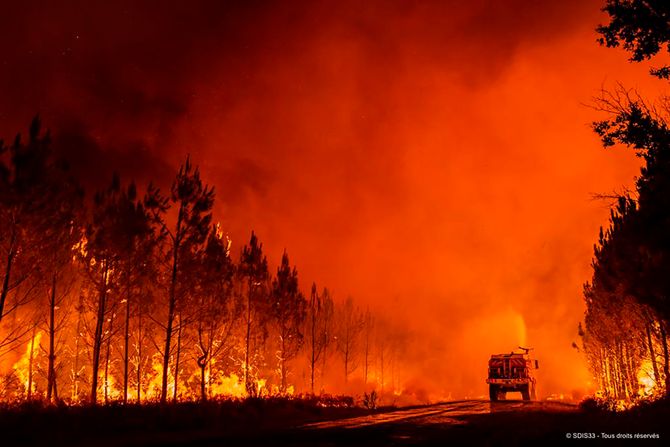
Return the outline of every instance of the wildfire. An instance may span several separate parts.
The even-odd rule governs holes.
[[[285,250],[276,274],[272,273],[261,243],[254,232],[237,257],[231,251],[232,241],[220,224],[210,223],[214,196],[187,159],[173,185],[187,185],[199,197],[180,193],[164,197],[150,186],[142,200],[133,185],[121,189],[118,177],[66,228],[53,227],[63,237],[54,242],[52,233],[44,234],[54,257],[48,259],[49,275],[21,263],[5,269],[5,286],[14,279],[26,282],[2,293],[11,302],[12,319],[3,320],[0,332],[14,337],[6,345],[10,360],[0,371],[0,401],[46,399],[51,403],[92,404],[115,402],[194,401],[199,399],[290,396],[343,391],[353,392],[375,386],[381,399],[404,395],[400,380],[403,359],[410,341],[410,332],[404,325],[360,307],[351,298],[336,300],[324,286],[322,293],[313,283],[311,295],[299,287],[297,266],[291,264]],[[19,230],[27,233],[55,220],[50,214],[29,221]],[[16,253],[23,251],[40,260],[42,235],[34,245],[24,241]],[[172,227],[172,218],[187,209],[195,216]]]
[[[238,398],[242,398],[246,396],[246,392],[244,383],[236,374],[232,374],[229,376],[225,376],[219,377],[216,381],[211,384],[210,393],[215,396],[222,395],[234,397]]]
[[[654,374],[653,367],[651,360],[647,359],[642,362],[640,367],[637,372],[637,379],[640,386],[638,393],[640,397],[649,397],[653,395],[657,384],[656,378]]]
[[[72,247],[73,255],[73,256],[76,261],[76,257],[77,253],[83,257],[84,259],[87,255],[87,249],[88,241],[86,237],[82,235],[81,239]]]
[[[230,398],[244,398],[248,396],[243,378],[234,373],[227,374],[215,367],[216,361],[212,360],[210,366],[206,371],[205,376],[208,397],[213,398],[221,397]],[[160,394],[162,375],[162,366],[160,356],[156,355],[152,362],[150,375],[151,379],[147,385],[143,394],[152,399],[158,398]],[[196,399],[200,396],[187,386],[191,384],[200,384],[200,373],[196,369],[190,376],[184,377],[178,381],[178,390],[177,395],[179,400],[191,400]],[[267,389],[267,379],[252,377],[255,387],[255,395],[278,394],[278,388]],[[168,395],[172,396],[174,392],[174,373],[171,368],[168,373]],[[290,385],[284,394],[294,395],[294,386]]]
[[[40,348],[40,342],[44,332],[40,332],[35,333],[31,340],[27,343],[25,352],[13,366],[13,370],[23,386],[27,395],[31,395],[36,392],[36,385],[33,368],[34,369],[35,358]]]

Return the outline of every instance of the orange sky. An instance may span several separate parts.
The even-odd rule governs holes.
[[[482,395],[488,354],[511,349],[521,342],[534,347],[541,363],[540,394],[584,388],[589,377],[582,359],[570,346],[583,313],[581,287],[590,275],[591,254],[599,226],[607,223],[607,203],[592,200],[593,193],[608,193],[631,185],[639,162],[625,149],[603,150],[588,124],[600,115],[586,105],[602,86],[612,87],[619,81],[655,98],[665,86],[647,75],[648,65],[630,65],[624,52],[598,47],[594,27],[605,20],[598,1],[576,1],[530,6],[536,2],[342,2],[251,3],[241,7],[214,2],[153,8],[123,1],[111,6],[72,2],[63,7],[11,6],[12,23],[0,31],[0,134],[9,137],[39,111],[78,170],[92,183],[118,169],[135,178],[153,177],[164,183],[188,152],[199,163],[206,179],[217,187],[217,215],[239,249],[253,227],[275,263],[285,247],[298,267],[304,289],[313,281],[388,313],[414,330],[416,347],[412,380],[445,395]]]

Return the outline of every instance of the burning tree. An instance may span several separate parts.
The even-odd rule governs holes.
[[[198,168],[192,166],[189,157],[181,167],[172,185],[170,197],[166,200],[154,199],[154,220],[160,227],[160,231],[167,236],[165,248],[170,260],[167,300],[167,319],[165,327],[165,341],[164,345],[161,390],[160,401],[166,403],[168,388],[168,377],[170,362],[174,347],[171,341],[177,328],[177,336],[176,359],[174,369],[174,399],[178,391],[179,362],[181,353],[181,337],[184,320],[179,313],[182,309],[181,301],[186,293],[185,281],[193,276],[183,271],[186,265],[194,265],[194,259],[202,248],[208,234],[212,217],[211,212],[214,201],[214,190],[201,182]],[[165,223],[164,213],[172,207],[176,207],[176,215],[173,229]],[[175,329],[175,319],[178,319],[178,325]]]
[[[78,253],[86,270],[89,287],[89,294],[93,299],[92,306],[96,316],[92,343],[93,347],[91,373],[91,386],[90,401],[94,406],[97,402],[99,373],[101,351],[105,340],[104,335],[111,336],[112,319],[108,319],[111,307],[109,303],[113,296],[112,291],[117,284],[115,275],[118,270],[118,247],[115,243],[119,235],[116,216],[117,205],[120,193],[120,179],[115,175],[108,190],[99,192],[95,195],[91,219],[85,230],[85,236],[80,244]],[[109,325],[108,330],[104,331],[106,321]]]
[[[77,278],[77,273],[74,268],[72,248],[77,244],[81,236],[79,215],[82,210],[82,191],[70,174],[62,166],[51,164],[43,179],[48,194],[40,213],[42,218],[36,229],[41,236],[35,246],[43,256],[37,266],[42,282],[42,290],[46,292],[48,313],[46,320],[46,330],[48,337],[47,400],[58,399],[56,372],[57,366],[56,362],[57,352],[64,344],[59,332],[68,324],[67,299]]]
[[[303,342],[302,324],[305,318],[305,312],[306,302],[298,287],[298,274],[296,268],[291,269],[287,252],[283,252],[281,264],[277,271],[276,277],[273,281],[271,290],[272,308],[272,319],[278,335],[278,348],[277,355],[280,378],[280,392],[284,393],[287,389],[288,362],[298,354]]]
[[[138,403],[151,399],[205,399],[224,395],[240,397],[289,392],[302,384],[290,373],[292,368],[309,368],[302,385],[314,395],[319,368],[321,391],[325,392],[329,377],[328,370],[339,371],[340,361],[347,382],[364,356],[366,367],[360,378],[364,383],[370,367],[370,334],[360,338],[364,326],[371,330],[372,312],[365,318],[351,299],[336,303],[326,287],[319,294],[314,284],[308,302],[300,289],[297,270],[285,251],[274,275],[270,275],[262,245],[254,232],[237,259],[231,252],[231,242],[218,225],[212,225],[214,190],[204,184],[189,159],[179,168],[168,197],[150,183],[142,196],[134,183],[122,184],[119,174],[88,201],[64,162],[51,152],[48,134],[41,135],[38,119],[32,124],[27,143],[18,138],[10,148],[0,143],[0,217],[1,281],[0,296],[0,354],[14,353],[10,371],[3,370],[0,379],[0,400],[40,399],[77,404],[87,400],[95,406],[101,399],[126,403],[134,392]]]
[[[196,317],[198,354],[196,359],[200,372],[200,395],[202,400],[208,399],[207,385],[212,379],[212,365],[213,359],[226,354],[234,347],[234,327],[242,312],[242,303],[240,295],[234,293],[234,281],[236,269],[230,256],[230,240],[223,237],[218,225],[211,228],[206,247],[200,259],[201,264],[200,273]]]
[[[323,391],[325,381],[324,376],[330,355],[336,350],[336,339],[335,316],[335,303],[331,294],[328,288],[324,288],[321,295],[322,305],[323,310],[322,313],[322,330],[321,335],[323,342],[323,349],[321,371],[321,390]]]
[[[119,227],[118,249],[119,249],[118,263],[121,301],[123,308],[123,391],[122,399],[125,404],[128,399],[131,354],[130,349],[132,319],[136,319],[138,337],[142,337],[142,316],[141,311],[148,294],[149,287],[145,286],[151,276],[156,275],[155,249],[159,241],[152,228],[150,216],[142,201],[138,198],[135,184],[131,183],[127,188],[120,191],[116,210]],[[138,376],[140,376],[141,361],[138,361]],[[138,386],[137,396],[139,401],[141,392]],[[141,348],[137,356],[141,357]],[[148,197],[144,201],[151,202]]]
[[[245,298],[245,311],[244,382],[246,391],[250,395],[256,395],[258,391],[256,380],[251,376],[252,364],[258,344],[267,338],[267,324],[270,305],[268,297],[268,271],[267,260],[262,250],[262,245],[252,230],[249,245],[243,248],[238,271],[240,282]]]
[[[329,296],[328,290],[325,288],[321,295],[318,293],[316,284],[314,282],[311,289],[310,298],[307,304],[307,313],[305,321],[305,336],[307,340],[309,368],[310,372],[310,388],[311,394],[315,394],[315,375],[316,367],[320,360],[323,359],[324,365],[321,370],[325,369],[325,359],[327,355],[326,351],[329,343],[330,333],[330,327],[332,320],[332,301]]]
[[[343,364],[345,383],[348,382],[350,374],[358,367],[360,341],[360,336],[364,326],[364,319],[359,309],[354,303],[352,298],[348,297],[343,303],[337,318],[337,343],[336,341],[337,350],[342,358]]]
[[[610,228],[601,231],[593,262],[593,279],[584,287],[587,309],[583,334],[584,347],[606,395],[620,399],[631,399],[639,394],[638,389],[643,388],[642,394],[648,394],[649,390],[641,386],[638,376],[644,363],[650,363],[654,372],[652,380],[654,387],[663,383],[667,393],[668,383],[667,327],[670,315],[664,276],[670,257],[670,242],[663,227],[669,218],[667,207],[670,203],[670,160],[666,154],[670,146],[670,134],[665,123],[654,116],[639,99],[633,99],[624,92],[622,96],[605,98],[602,103],[607,110],[616,112],[616,118],[596,123],[595,127],[606,146],[621,143],[634,147],[647,162],[637,182],[637,200],[627,196],[620,197],[610,217]],[[656,345],[662,347],[663,357],[658,359]],[[658,366],[659,362],[663,365],[662,378]]]
[[[610,227],[601,231],[594,255],[592,280],[584,288],[587,309],[584,324],[580,329],[584,350],[602,391],[606,396],[622,400],[629,400],[658,391],[670,396],[670,377],[667,333],[670,326],[670,287],[666,279],[670,263],[670,239],[666,227],[670,219],[670,129],[668,123],[670,112],[666,102],[657,107],[649,104],[636,94],[621,87],[614,92],[604,92],[597,102],[597,107],[608,114],[607,119],[594,123],[594,128],[606,148],[618,144],[632,148],[645,163],[636,182],[636,194],[619,197],[610,217]],[[602,43],[612,48],[621,45],[632,54],[631,61],[637,62],[651,58],[670,43],[667,18],[670,13],[670,5],[664,2],[622,1],[608,0],[604,10],[610,15],[611,23],[598,27]],[[652,70],[652,75],[667,79],[670,72],[668,66]]]
[[[0,139],[0,220],[2,224],[0,231],[0,273],[0,327],[3,331],[0,337],[0,352],[5,349],[12,349],[16,343],[33,330],[36,321],[22,321],[21,316],[16,316],[16,311],[36,297],[38,281],[36,277],[38,262],[38,251],[34,249],[43,236],[39,231],[44,229],[45,218],[40,211],[53,208],[49,207],[50,185],[45,179],[53,178],[53,171],[63,167],[55,165],[51,156],[49,134],[40,135],[41,123],[37,116],[30,125],[28,142],[24,143],[19,133],[11,146],[7,146]],[[13,317],[13,322],[8,320],[9,315]]]
[[[369,376],[371,359],[372,353],[372,340],[374,329],[374,317],[368,308],[363,316],[364,344],[364,354],[363,358],[364,364],[364,384],[367,385]]]

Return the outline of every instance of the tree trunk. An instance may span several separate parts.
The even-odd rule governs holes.
[[[160,403],[165,404],[167,399],[167,394],[169,365],[171,344],[171,340],[175,315],[176,301],[176,288],[178,268],[178,256],[181,240],[181,226],[183,218],[183,207],[180,206],[174,238],[173,245],[171,281],[170,280],[168,311],[168,319],[166,327],[166,333],[164,353],[162,382]]]
[[[137,368],[137,403],[140,404],[141,402],[141,380],[142,348],[143,339],[142,336],[142,308],[141,303],[138,303],[138,339]]]
[[[628,392],[628,397],[632,398],[637,395],[639,386],[633,365],[633,361],[630,354],[630,350],[628,344],[624,343],[623,357],[626,373],[626,381]]]
[[[249,286],[247,296],[247,311],[246,334],[245,363],[245,387],[247,394],[251,394],[251,385],[249,380],[250,360],[250,350],[251,328],[251,299],[252,289],[253,285],[251,280],[249,280]]]
[[[210,351],[209,347],[206,347],[203,341],[203,334],[204,330],[202,321],[198,321],[198,341],[201,352],[201,354],[196,360],[197,364],[200,369],[200,392],[202,401],[207,401],[206,388],[206,369],[208,362],[208,358]],[[211,342],[212,333],[209,339]]]
[[[51,402],[54,396],[56,375],[55,377],[55,320],[56,292],[57,276],[55,272],[52,273],[52,282],[49,301],[49,351],[48,360],[47,383],[47,401]]]
[[[666,329],[665,322],[661,322],[660,326],[661,332],[661,336],[663,347],[664,362],[663,363],[663,369],[665,377],[665,395],[670,398],[670,372],[668,344],[667,337],[667,333]]]
[[[179,321],[177,337],[177,347],[175,367],[174,376],[174,382],[173,399],[176,403],[178,396],[178,383],[180,362],[181,346],[182,324],[181,313],[178,316]]]
[[[314,302],[311,306],[312,314],[311,339],[311,357],[310,361],[311,385],[311,394],[314,395],[314,380],[315,374],[316,352],[316,313],[314,307]]]
[[[27,399],[29,402],[32,398],[33,378],[33,372],[34,350],[34,345],[36,333],[36,328],[33,328],[32,336],[30,346],[29,363],[28,380]]]
[[[206,379],[206,371],[207,363],[206,359],[208,354],[204,354],[203,356],[198,359],[198,365],[200,369],[201,375],[200,385],[201,397],[202,402],[207,400],[206,387],[205,383]]]
[[[128,284],[127,285],[126,305],[125,322],[124,345],[124,360],[123,358],[124,366],[123,391],[123,403],[127,404],[128,390],[129,368],[129,342],[130,332],[129,328],[130,318],[130,304],[131,300],[130,279],[130,272],[126,271]]]
[[[103,326],[105,314],[106,298],[107,291],[108,265],[107,261],[102,261],[104,262],[98,300],[98,305],[95,331],[94,336],[93,356],[92,365],[91,394],[90,396],[91,404],[95,406],[97,402],[98,372],[99,371],[100,355],[102,340]]]
[[[161,403],[166,403],[167,396],[168,376],[172,333],[173,329],[173,323],[175,311],[175,293],[176,271],[176,261],[173,265],[172,279],[171,281],[167,323],[163,363],[163,369],[161,393]]]
[[[281,344],[280,363],[281,385],[281,393],[284,394],[286,390],[286,364],[285,357],[286,353],[285,349],[285,337],[283,334],[281,337]]]
[[[656,385],[658,385],[659,373],[656,356],[653,346],[650,323],[648,321],[645,326],[646,328],[647,342],[650,358],[652,365],[654,377],[654,381]]]
[[[12,265],[15,254],[16,230],[13,225],[12,232],[12,236],[10,242],[9,250],[7,256],[5,271],[3,279],[2,288],[0,291],[0,322],[2,321],[4,314],[4,308],[6,300],[9,290],[9,284],[11,273]]]
[[[626,399],[629,395],[627,387],[627,383],[625,363],[624,353],[622,343],[618,341],[617,346],[617,353],[616,357],[617,365],[619,372],[620,395],[618,396],[622,399]]]
[[[600,371],[600,374],[596,374],[596,376],[599,381],[599,389],[607,390],[609,387],[606,363],[602,355],[602,350],[598,349],[598,359]]]
[[[72,377],[71,398],[73,401],[77,401],[79,396],[78,382],[79,380],[79,350],[81,327],[81,313],[78,309],[78,317],[76,333],[75,340],[75,354],[74,365],[72,373]],[[81,296],[80,299],[79,306],[82,306],[83,296]]]
[[[208,398],[212,398],[212,394],[213,373],[213,366],[212,362],[211,357],[207,363],[207,368],[209,373],[207,376],[207,391],[206,389],[207,394],[206,394]],[[210,344],[210,353],[211,351],[211,346]]]
[[[320,382],[320,392],[323,393],[324,389],[325,372],[327,364],[328,350],[330,339],[329,341],[329,336],[326,332],[324,339],[324,344],[321,361]]]
[[[108,403],[109,393],[109,367],[111,346],[111,342],[113,330],[114,316],[114,312],[112,312],[112,316],[110,319],[109,330],[109,334],[107,338],[107,342],[105,358],[104,381],[104,395],[105,403]]]

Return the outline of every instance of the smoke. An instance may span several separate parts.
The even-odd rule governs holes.
[[[609,75],[644,88],[657,88],[640,67],[629,66],[621,54],[597,47],[593,30],[602,19],[599,2],[352,2],[118,2],[15,3],[6,6],[9,19],[0,30],[0,134],[9,138],[37,112],[54,132],[56,144],[91,187],[102,187],[116,170],[127,178],[167,185],[178,164],[190,153],[217,192],[217,216],[239,250],[254,228],[275,264],[286,247],[297,264],[305,291],[313,281],[331,288],[340,299],[350,293],[362,306],[371,305],[414,332],[414,349],[407,363],[407,382],[441,396],[484,395],[485,362],[491,353],[508,351],[521,344],[533,346],[541,363],[540,388],[549,394],[587,387],[588,375],[582,357],[570,348],[583,312],[580,287],[588,278],[592,243],[607,214],[606,205],[590,200],[591,194],[630,184],[639,164],[628,154],[603,151],[587,126],[595,112],[582,106]]]

